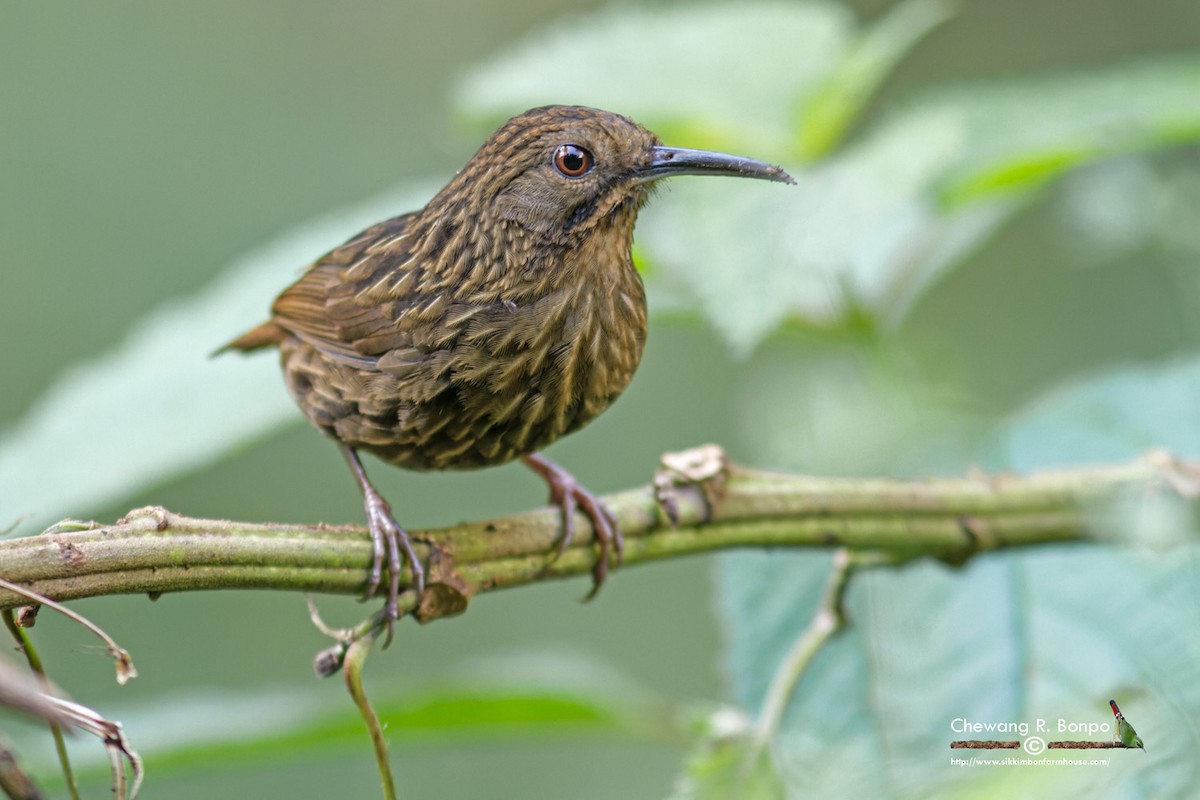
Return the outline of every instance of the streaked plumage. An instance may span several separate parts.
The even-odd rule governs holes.
[[[575,502],[586,508],[603,508],[564,472],[531,454],[596,417],[626,388],[640,360],[647,331],[643,286],[630,256],[634,222],[652,181],[669,174],[708,173],[790,180],[780,169],[746,159],[662,147],[654,135],[620,115],[584,107],[552,106],[530,110],[503,125],[444,189],[422,209],[375,225],[320,259],[274,302],[271,319],[229,345],[242,351],[277,344],[290,393],[314,425],[343,444],[356,467],[355,450],[366,450],[386,461],[410,469],[460,469],[490,466],[523,457],[548,480],[563,509],[566,538]],[[611,518],[589,510],[601,549],[595,582],[603,581],[610,545],[619,554],[620,541]],[[369,593],[379,584],[380,539],[386,542],[392,566],[391,608],[398,582],[396,546],[375,520],[367,498],[378,555]],[[370,494],[364,474],[358,469],[364,493]]]

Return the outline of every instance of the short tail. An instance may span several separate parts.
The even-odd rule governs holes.
[[[273,321],[268,321],[252,329],[236,339],[224,345],[213,353],[214,357],[231,350],[237,350],[247,352],[279,344],[286,335],[286,331]]]

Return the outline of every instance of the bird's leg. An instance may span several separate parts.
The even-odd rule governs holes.
[[[402,548],[408,560],[414,588],[419,598],[424,589],[424,570],[413,549],[407,533],[394,519],[390,506],[369,481],[364,468],[355,450],[350,446],[342,445],[342,451],[358,481],[362,492],[369,529],[374,549],[372,568],[363,600],[370,599],[378,589],[382,581],[383,564],[386,556],[389,575],[388,593],[385,608],[389,629],[391,622],[399,617],[398,604],[399,585],[402,562],[400,552]]]
[[[536,452],[523,457],[522,461],[542,477],[550,487],[550,503],[559,507],[562,513],[563,523],[562,533],[555,551],[556,558],[562,554],[568,546],[574,533],[574,513],[577,507],[584,512],[590,520],[599,552],[593,571],[593,587],[587,599],[594,597],[606,579],[611,551],[618,566],[622,560],[623,542],[615,517],[597,497],[589,492],[567,471]]]

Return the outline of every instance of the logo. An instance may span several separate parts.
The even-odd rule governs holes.
[[[1121,711],[1115,700],[1110,700],[1109,705],[1113,714],[1113,722],[1077,722],[1064,719],[1050,720],[1039,718],[1032,720],[982,721],[959,717],[952,720],[950,726],[953,734],[1009,734],[1021,737],[1017,739],[958,739],[951,741],[950,748],[971,750],[1022,749],[1029,755],[1041,755],[1047,750],[1118,749],[1145,749],[1144,742]],[[1016,763],[1011,756],[1002,760],[971,757],[970,763]],[[1054,735],[1072,734],[1093,737],[1106,734],[1106,739],[1053,739]],[[963,759],[951,759],[955,765],[968,763]]]

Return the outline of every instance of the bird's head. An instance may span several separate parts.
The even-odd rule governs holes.
[[[506,122],[485,143],[438,199],[467,194],[470,205],[497,220],[512,221],[536,235],[565,242],[610,223],[626,222],[630,227],[651,183],[665,177],[689,174],[722,175],[794,182],[782,169],[756,160],[720,153],[663,146],[654,134],[621,115],[581,106],[547,106],[533,109]]]

